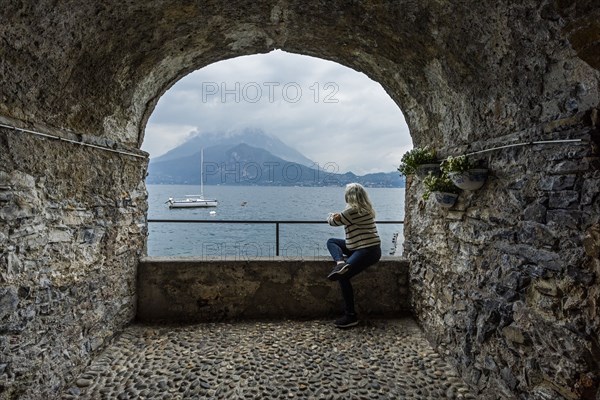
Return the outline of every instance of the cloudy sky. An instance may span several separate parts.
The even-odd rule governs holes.
[[[299,151],[318,164],[337,163],[340,172],[352,171],[358,174],[395,170],[403,153],[413,146],[402,112],[380,86],[365,75],[336,63],[316,58],[277,51],[268,54],[241,57],[212,64],[183,78],[162,96],[148,123],[142,149],[149,152],[151,157],[157,157],[183,142],[191,135],[199,133],[226,132],[238,130],[248,127],[259,128]]]

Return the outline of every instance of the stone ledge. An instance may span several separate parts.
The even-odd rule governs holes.
[[[333,264],[329,258],[293,259],[278,257],[244,259],[233,259],[193,257],[146,257],[141,260],[138,269],[138,301],[137,320],[141,322],[193,322],[253,318],[312,318],[338,315],[343,307],[338,284],[325,279]],[[362,314],[385,316],[397,315],[409,312],[408,289],[408,260],[396,257],[383,257],[381,261],[353,279],[357,311]]]

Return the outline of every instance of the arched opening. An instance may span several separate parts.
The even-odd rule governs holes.
[[[328,255],[325,245],[327,238],[341,234],[322,224],[329,212],[344,209],[343,186],[356,180],[368,188],[381,222],[402,221],[404,214],[404,181],[396,170],[400,155],[413,145],[402,113],[381,86],[364,75],[337,63],[280,51],[274,51],[265,55],[244,56],[210,65],[184,77],[163,95],[147,125],[142,148],[150,153],[150,165],[147,179],[149,196],[149,219],[148,255],[153,256],[186,256],[271,257],[275,255],[302,258]],[[169,208],[164,200],[200,190],[200,149],[204,147],[203,186],[210,197],[219,199],[218,208]],[[283,223],[277,231],[275,224],[244,225],[152,223],[157,220],[174,218],[204,220],[312,221],[304,225]],[[400,255],[402,247],[402,223],[377,225],[385,254]]]

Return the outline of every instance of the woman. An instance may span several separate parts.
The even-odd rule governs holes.
[[[329,239],[327,243],[328,249],[336,264],[327,279],[339,281],[340,286],[345,304],[345,315],[334,323],[338,328],[347,328],[357,325],[358,321],[354,306],[354,294],[350,279],[370,266],[378,262],[381,256],[380,240],[375,223],[375,212],[364,187],[357,183],[347,185],[345,193],[346,209],[340,213],[329,213],[328,223],[333,226],[344,226],[346,239]],[[345,262],[343,256],[347,257]]]

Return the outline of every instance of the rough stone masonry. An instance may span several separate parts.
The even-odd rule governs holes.
[[[72,0],[7,0],[0,10],[0,123],[133,152],[141,145],[146,121],[163,92],[186,73],[226,58],[280,49],[332,60],[363,72],[380,83],[404,112],[416,146],[432,144],[443,157],[507,144],[536,140],[583,139],[579,144],[526,146],[480,154],[492,174],[487,184],[478,192],[461,194],[457,207],[447,212],[419,201],[423,185],[415,179],[407,190],[405,253],[411,264],[411,300],[416,317],[435,347],[460,370],[481,398],[564,399],[598,399],[599,384],[599,202],[598,127],[600,48],[600,12],[597,0],[451,1],[312,1],[286,0],[258,1],[176,0],[79,2]],[[89,363],[100,348],[135,316],[134,270],[144,251],[146,230],[145,159],[76,145],[0,128],[0,392],[2,398],[52,398]]]

